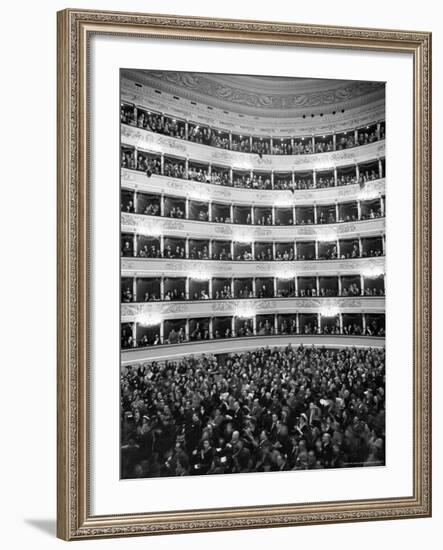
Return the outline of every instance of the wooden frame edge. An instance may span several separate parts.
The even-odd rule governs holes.
[[[72,502],[69,493],[69,463],[70,447],[68,438],[70,431],[69,404],[69,306],[69,254],[67,248],[70,241],[69,228],[69,163],[67,158],[69,139],[68,121],[69,117],[69,85],[68,58],[67,54],[69,50],[68,13],[64,11],[57,14],[57,536],[65,540],[70,540],[70,528],[69,521]]]
[[[431,34],[425,32],[380,30],[344,27],[334,27],[257,21],[126,13],[68,9],[57,13],[57,97],[57,137],[58,141],[57,166],[57,252],[58,256],[57,319],[58,324],[57,347],[57,536],[65,540],[122,536],[196,532],[344,522],[427,517],[432,514],[431,483],[431,302]],[[414,272],[416,279],[414,309],[423,323],[417,323],[414,330],[415,348],[414,366],[415,386],[422,399],[414,404],[416,436],[415,492],[412,498],[299,505],[267,506],[231,509],[94,517],[88,515],[86,411],[86,308],[86,272],[82,259],[86,253],[86,220],[87,204],[84,185],[86,178],[85,153],[85,126],[82,121],[84,72],[80,53],[85,44],[87,30],[114,30],[131,25],[131,32],[157,29],[160,36],[171,36],[176,33],[183,37],[219,40],[275,43],[298,43],[305,46],[366,48],[383,50],[387,48],[408,51],[414,55],[414,117],[416,140],[414,147],[414,210],[415,244]]]

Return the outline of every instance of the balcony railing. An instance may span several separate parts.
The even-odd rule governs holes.
[[[194,273],[204,273],[208,278],[221,277],[281,277],[285,278],[302,275],[320,274],[325,276],[350,275],[359,274],[363,272],[373,276],[384,273],[385,267],[385,257],[368,258],[340,259],[326,261],[322,260],[294,261],[283,262],[273,261],[191,261],[184,259],[145,258],[127,257],[121,257],[121,263],[122,277],[141,276],[188,276],[190,271]]]
[[[160,315],[140,315],[133,321],[121,323],[121,349],[149,348],[165,345],[172,345],[195,341],[199,342],[237,338],[268,337],[282,335],[300,335],[309,336],[316,335],[385,337],[385,313],[353,312],[347,313],[340,311],[331,314],[322,311],[304,312],[293,310],[289,313],[255,312],[247,315],[237,312],[231,315],[224,312],[211,316],[190,318],[186,316],[184,310],[180,310],[172,319],[164,318]]]
[[[121,364],[125,366],[146,361],[156,361],[161,362],[178,360],[182,357],[203,354],[238,353],[253,350],[266,345],[272,348],[284,348],[289,345],[296,347],[300,345],[309,346],[318,346],[328,348],[346,347],[381,348],[385,346],[385,338],[373,336],[333,335],[292,335],[277,335],[265,337],[265,344],[262,336],[201,341],[197,342],[193,341],[175,345],[159,345],[146,348],[138,348],[122,349]]]
[[[374,297],[356,296],[358,297],[308,298],[275,298],[236,300],[237,299],[220,301],[214,300],[184,302],[153,302],[121,305],[121,321],[125,323],[136,321],[145,315],[147,319],[159,316],[163,319],[175,319],[182,316],[186,318],[194,318],[220,316],[237,316],[245,312],[254,312],[254,315],[269,314],[316,313],[320,310],[336,310],[342,313],[385,313],[385,297]]]
[[[162,135],[122,123],[121,130],[121,143],[143,151],[190,159],[208,164],[225,166],[240,170],[251,170],[262,171],[269,170],[285,172],[313,170],[314,165],[317,171],[324,171],[339,166],[361,163],[380,158],[385,157],[385,140],[378,141],[357,147],[343,150],[307,155],[262,155],[230,151]]]
[[[204,125],[188,120],[179,119],[128,103],[121,103],[121,120],[122,124],[139,128],[157,134],[224,150],[265,155],[294,156],[328,152],[353,148],[385,139],[385,121],[380,121],[333,133],[323,135],[279,136],[238,134],[233,131]]]
[[[136,190],[143,193],[164,195],[225,204],[268,206],[282,207],[295,204],[299,206],[316,204],[321,205],[346,202],[371,200],[385,195],[385,178],[366,182],[363,189],[359,184],[318,189],[286,191],[274,190],[256,190],[230,187],[186,180],[154,174],[148,178],[144,172],[128,169],[121,169],[121,185],[124,190]]]
[[[121,230],[125,233],[136,233],[154,237],[160,235],[175,237],[182,237],[186,234],[189,238],[222,239],[244,242],[262,241],[267,242],[291,242],[295,240],[306,241],[312,240],[325,241],[334,241],[344,238],[379,236],[385,232],[385,218],[381,217],[365,220],[324,224],[317,223],[278,225],[257,225],[233,223],[222,223],[137,214],[121,213]],[[313,219],[318,221],[317,211],[313,211]],[[295,206],[292,217],[296,218]],[[251,218],[254,219],[254,211]]]

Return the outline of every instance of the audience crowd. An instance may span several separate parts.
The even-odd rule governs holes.
[[[315,183],[312,174],[300,177],[295,173],[293,178],[291,173],[287,174],[274,173],[273,182],[270,173],[233,172],[216,166],[208,166],[197,168],[190,165],[187,169],[184,158],[174,158],[164,157],[163,168],[160,156],[139,151],[136,158],[133,150],[127,149],[122,149],[121,158],[121,167],[145,172],[150,178],[153,174],[205,183],[241,188],[261,190],[287,190],[292,191],[331,187],[335,186],[335,177],[317,177]],[[341,173],[339,168],[337,175],[337,186],[345,186],[358,183],[362,185],[383,177],[375,168],[361,169],[358,176],[354,170]]]
[[[178,120],[166,115],[151,112],[138,108],[136,117],[133,105],[121,105],[121,122],[130,125],[160,134],[201,144],[238,152],[253,153],[260,155],[299,155],[329,152],[334,151],[334,143],[332,135],[322,137],[316,136],[313,141],[311,137],[301,138],[273,138],[272,143],[270,138],[262,138],[232,134],[205,126],[202,126],[189,122],[187,132],[185,120]],[[356,139],[353,131],[337,135],[336,140],[335,150],[341,150],[369,144],[379,140],[385,139],[385,126],[382,122],[379,133],[373,128],[368,130],[358,130]]]
[[[319,469],[385,465],[385,349],[366,349],[346,348],[333,350],[322,348],[289,346],[284,349],[263,348],[240,354],[196,356],[184,358],[177,362],[147,363],[123,367],[121,379],[121,478],[134,478]]]

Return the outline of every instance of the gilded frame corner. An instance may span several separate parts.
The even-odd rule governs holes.
[[[321,26],[286,23],[147,14],[108,12],[68,9],[58,13],[58,162],[57,173],[58,235],[57,242],[58,264],[58,346],[57,402],[58,412],[57,535],[66,540],[107,537],[258,528],[297,525],[421,517],[431,516],[431,33],[421,32]],[[253,43],[360,49],[411,53],[414,61],[414,294],[414,438],[413,493],[412,497],[315,504],[296,504],[111,516],[94,516],[90,514],[88,497],[87,330],[88,317],[87,252],[88,178],[87,167],[87,99],[86,95],[87,49],[89,37],[96,32],[112,34],[244,42]]]

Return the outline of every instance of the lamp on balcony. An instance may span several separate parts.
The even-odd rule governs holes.
[[[156,312],[148,312],[150,313],[145,313],[139,314],[136,318],[136,323],[142,326],[154,326],[160,324],[163,320],[160,314]]]

